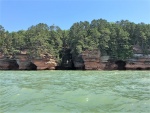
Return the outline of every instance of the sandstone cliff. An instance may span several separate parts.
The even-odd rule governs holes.
[[[57,64],[56,60],[49,55],[42,55],[38,58],[32,58],[28,55],[25,53],[22,53],[14,55],[12,58],[7,58],[2,54],[0,54],[0,69],[3,70],[9,70],[11,69],[16,70],[20,69],[19,70],[45,70],[45,69],[54,70],[57,65]]]
[[[8,59],[0,59],[0,70],[18,70],[19,69],[19,65],[17,64],[16,60]]]
[[[53,59],[45,60],[47,59],[33,59],[32,62],[34,64],[37,66],[37,70],[55,70],[55,68],[57,65],[56,61]]]
[[[126,69],[131,70],[150,70],[150,55],[146,55],[144,56],[141,54],[136,54],[132,57],[134,58],[128,59],[127,60]]]
[[[96,50],[88,51],[90,50],[86,50],[82,52],[82,56],[84,63],[85,69],[88,70],[101,70],[102,69],[102,65],[100,59],[100,51]]]
[[[118,70],[150,70],[150,55],[137,54],[137,53],[131,58],[124,61],[120,60],[114,60],[112,59],[108,56],[101,56],[100,51],[99,52],[96,48],[95,50],[86,50],[81,53],[78,57],[72,58],[72,53],[71,55],[70,50],[66,50],[65,53],[62,58],[62,62],[59,66],[55,59],[51,55],[47,54],[42,54],[38,57],[34,58],[28,55],[27,54],[26,52],[22,52],[19,54],[14,55],[16,56],[11,56],[7,57],[1,53],[0,54],[0,69],[3,70],[45,70],[49,70],[62,69],[67,70],[72,69],[72,70],[76,69],[81,70]]]

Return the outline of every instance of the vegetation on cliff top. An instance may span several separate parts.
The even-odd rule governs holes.
[[[19,52],[21,50],[26,49],[28,50],[28,54],[32,56],[32,57],[36,57],[40,55],[40,54],[44,54],[48,53],[54,56],[60,60],[63,54],[63,50],[66,49],[70,49],[73,57],[74,58],[79,55],[82,51],[87,49],[91,50],[94,49],[98,49],[100,50],[102,55],[108,55],[117,59],[125,59],[131,57],[133,53],[133,48],[132,50],[133,45],[138,45],[142,48],[142,52],[146,54],[148,53],[148,49],[150,49],[150,24],[146,24],[142,23],[136,24],[127,20],[123,20],[115,22],[116,23],[108,22],[103,19],[99,19],[97,20],[93,20],[90,22],[86,21],[82,22],[82,21],[75,23],[71,26],[69,30],[63,30],[57,26],[51,25],[53,26],[48,26],[47,24],[41,23],[38,24],[34,26],[29,27],[28,30],[22,30],[15,32],[10,32],[10,33],[3,28],[4,27],[0,25],[0,52],[1,52],[5,55],[15,54]]]

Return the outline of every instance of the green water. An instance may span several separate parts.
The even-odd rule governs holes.
[[[59,113],[57,112],[66,113],[78,113],[82,112],[89,113],[110,113],[119,112],[124,113],[128,112],[133,113],[150,113],[150,72],[146,71],[0,71],[0,113]]]

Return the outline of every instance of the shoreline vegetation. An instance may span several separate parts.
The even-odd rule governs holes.
[[[105,19],[101,19],[95,20],[95,19],[90,22],[86,21],[82,22],[82,21],[74,23],[69,30],[63,30],[59,27],[54,25],[48,26],[47,24],[41,23],[33,25],[26,30],[21,30],[14,32],[9,32],[3,28],[0,24],[0,70],[150,70],[150,24],[146,24],[142,22],[137,24],[133,22],[127,20],[123,20],[115,22],[109,22]]]

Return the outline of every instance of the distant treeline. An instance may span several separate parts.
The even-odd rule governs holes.
[[[102,55],[108,55],[115,58],[120,59],[125,59],[132,56],[133,52],[133,48],[132,50],[133,45],[138,45],[141,47],[144,54],[148,54],[148,49],[150,49],[150,24],[141,23],[137,24],[134,23],[127,20],[123,20],[113,23],[103,19],[99,19],[97,20],[93,20],[90,22],[86,21],[82,22],[82,21],[75,23],[71,26],[69,30],[63,30],[59,27],[54,25],[50,26],[46,25],[48,24],[40,23],[34,26],[29,27],[28,30],[20,30],[16,32],[8,32],[8,31],[4,29],[4,27],[0,25],[0,52],[7,56],[8,55],[16,54],[20,52],[20,50],[27,49],[28,49],[28,54],[34,57],[41,55],[39,54],[44,54],[48,53],[52,55],[61,60],[61,56],[64,49],[70,49],[71,51],[72,56],[75,57],[81,53],[83,51],[87,49],[91,50],[94,49],[98,49],[100,50]]]

